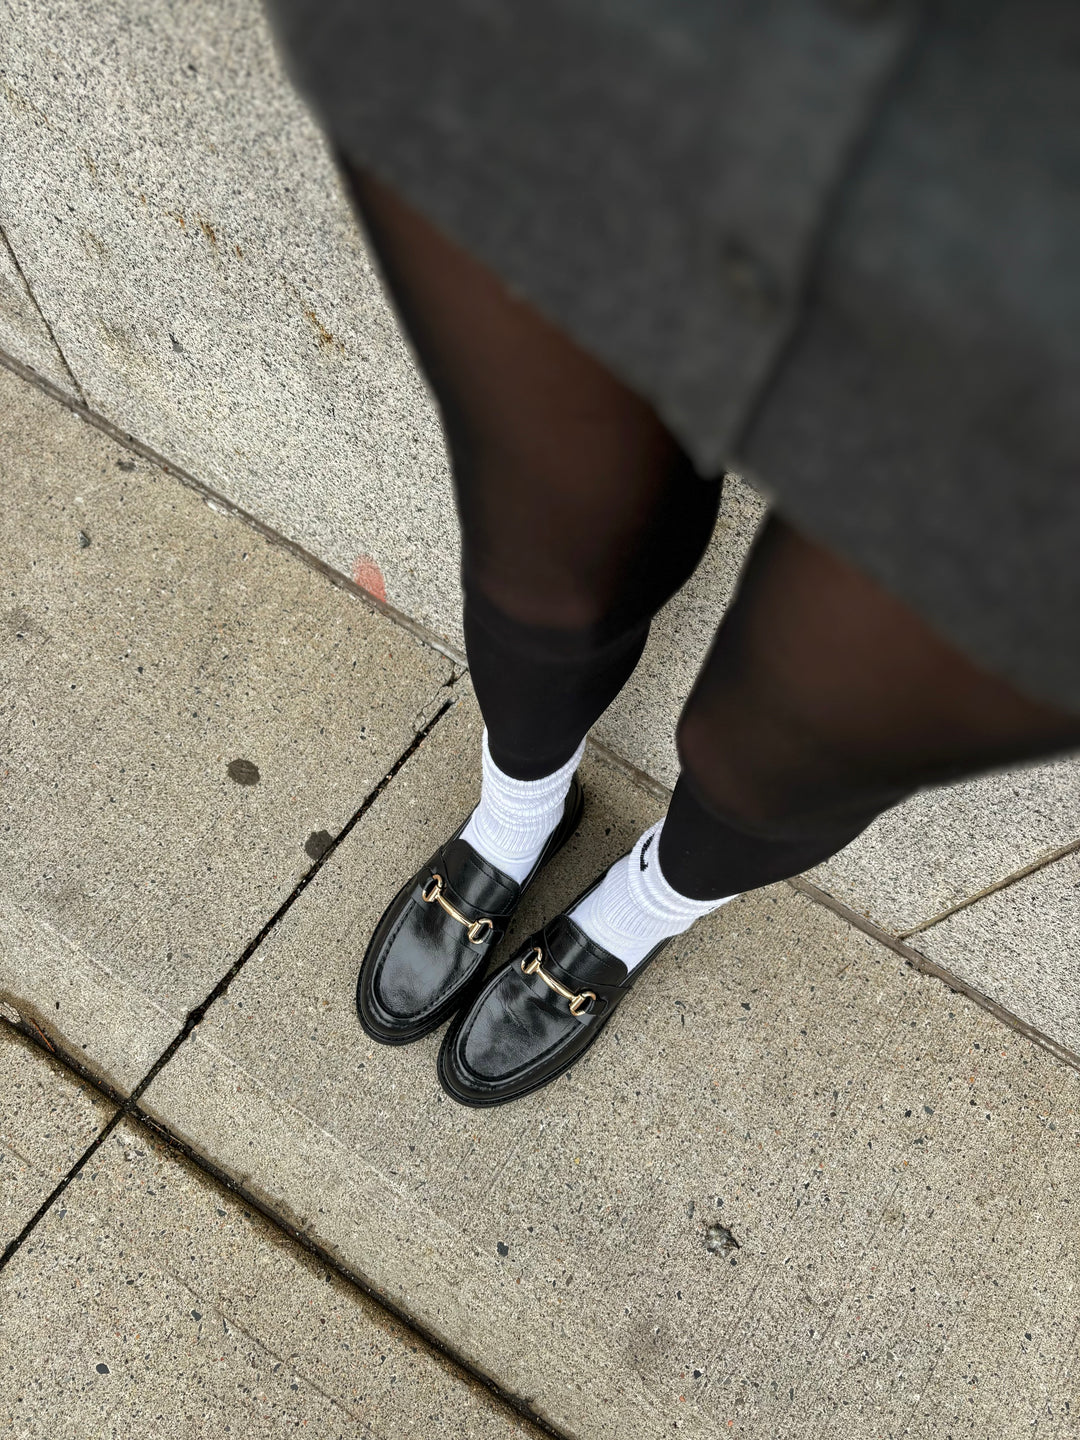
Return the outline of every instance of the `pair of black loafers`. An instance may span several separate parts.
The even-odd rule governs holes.
[[[483,1107],[501,1104],[532,1092],[566,1071],[592,1044],[634,982],[667,942],[660,943],[634,970],[591,940],[565,912],[550,920],[487,978],[489,958],[504,934],[524,892],[577,828],[584,805],[583,788],[575,775],[565,802],[563,816],[529,875],[519,884],[488,862],[456,832],[400,890],[381,917],[368,946],[357,983],[357,1010],[366,1034],[384,1044],[404,1044],[420,1038],[454,1016],[440,1051],[437,1069],[442,1088],[460,1104]]]

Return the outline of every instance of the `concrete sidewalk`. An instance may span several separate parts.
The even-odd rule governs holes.
[[[466,678],[451,658],[12,374],[0,370],[0,682],[0,1247],[0,1434],[317,1435],[652,1437],[1070,1436],[1078,1413],[1080,1084],[1057,989],[1046,990],[1050,1033],[1032,1035],[918,967],[921,954],[956,972],[955,987],[989,973],[1036,997],[1019,1018],[1037,1032],[1039,977],[1075,964],[1075,855],[1016,880],[1016,856],[1052,854],[1070,825],[1066,799],[1024,843],[1000,819],[1014,776],[920,803],[958,829],[893,816],[854,860],[734,902],[673,947],[590,1057],[544,1092],[489,1114],[455,1108],[434,1080],[435,1037],[397,1052],[372,1046],[354,1021],[351,993],[366,937],[391,892],[476,799],[479,720]],[[586,821],[519,915],[519,933],[559,903],[661,811],[662,791],[597,749],[585,761]],[[926,860],[950,844],[952,871]]]

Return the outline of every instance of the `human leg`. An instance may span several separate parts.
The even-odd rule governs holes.
[[[1004,680],[978,668],[907,607],[847,563],[773,517],[757,542],[740,587],[680,718],[678,741],[683,770],[670,833],[660,841],[661,862],[682,890],[701,897],[728,888],[752,888],[819,862],[853,838],[877,815],[915,789],[1080,746],[1080,718],[1023,694]],[[703,813],[737,829],[739,841],[702,844]],[[743,867],[733,860],[736,845],[748,854]]]
[[[361,212],[393,296],[440,406],[451,456],[462,534],[465,631],[472,679],[487,726],[491,759],[507,777],[527,782],[548,776],[571,758],[589,727],[619,691],[640,657],[652,616],[695,569],[711,533],[719,500],[719,481],[702,479],[648,404],[504,287],[499,280],[372,177],[350,171]]]
[[[666,816],[577,901],[528,939],[454,1023],[440,1052],[439,1073],[446,1091],[464,1104],[485,1106],[504,1103],[548,1083],[582,1056],[651,960],[696,918],[738,893],[793,875],[842,848],[883,810],[919,786],[1080,746],[1080,718],[1044,705],[974,666],[912,613],[855,570],[774,518],[767,526],[750,557],[737,597],[723,623],[681,718],[678,737],[683,769]]]
[[[574,916],[588,932],[633,965],[665,934],[676,934],[718,901],[802,872],[843,848],[884,810],[916,789],[1002,764],[1018,762],[1080,744],[1080,718],[1041,704],[974,666],[906,607],[846,563],[773,518],[752,552],[735,602],[721,626],[680,720],[678,736],[683,770],[662,827],[644,836]]]
[[[690,574],[709,540],[719,500],[720,482],[701,478],[648,405],[371,177],[353,172],[353,187],[392,293],[440,405],[449,446],[462,527],[466,641],[472,680],[486,724],[481,802],[466,824],[392,901],[372,938],[357,987],[361,1021],[375,1038],[399,1043],[427,1032],[472,985],[525,887],[576,822],[581,796],[570,788],[587,730],[624,684],[641,654],[653,614]]]

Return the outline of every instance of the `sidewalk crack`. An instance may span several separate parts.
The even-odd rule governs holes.
[[[996,881],[918,924],[904,931],[898,932],[896,938],[902,941],[925,931],[985,898],[1000,891],[1072,854],[1080,849],[1080,838],[1044,854],[1028,864]]]
[[[224,995],[236,977],[300,897],[311,882],[441,720],[457,704],[452,695],[420,729],[384,775],[369,792],[338,834],[302,876],[293,889],[202,1001],[189,1012],[175,1036],[125,1098],[111,1095],[119,1107],[103,1129],[71,1167],[0,1255],[0,1272],[4,1269],[60,1197],[123,1120],[139,1116],[138,1101],[205,1016],[213,1004]],[[33,1028],[58,1058],[64,1057],[34,1024]],[[40,1043],[27,1027],[19,1027],[36,1043]]]
[[[88,401],[81,385],[60,344],[51,324],[45,314],[41,306],[3,226],[0,226],[0,242],[4,246],[34,308],[42,323],[57,354],[84,408],[89,409]]]
[[[783,882],[813,902],[829,910],[854,927],[899,955],[915,969],[944,983],[954,992],[962,994],[992,1014],[997,1020],[1047,1051],[1057,1059],[1075,1070],[1080,1071],[1080,1055],[1033,1026],[957,975],[931,959],[896,935],[883,929],[804,877],[798,876]]]

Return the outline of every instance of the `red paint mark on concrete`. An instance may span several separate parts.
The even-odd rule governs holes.
[[[378,600],[385,602],[387,597],[384,577],[378,565],[372,557],[362,553],[355,560],[352,571],[352,578],[355,583]]]

